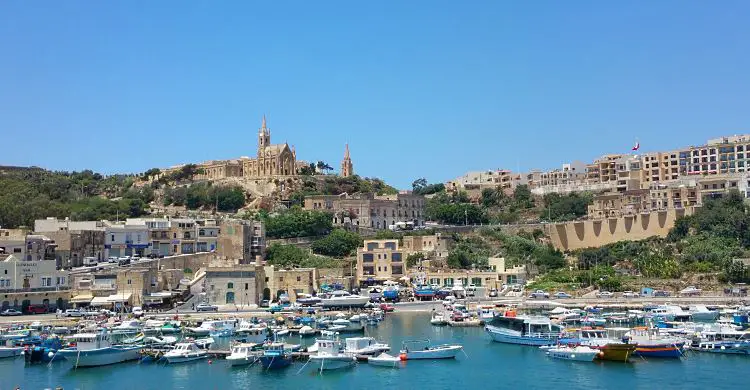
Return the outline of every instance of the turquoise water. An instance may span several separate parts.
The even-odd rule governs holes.
[[[629,364],[610,362],[589,363],[569,362],[550,359],[536,348],[494,343],[478,328],[432,327],[426,314],[401,313],[390,315],[378,328],[371,328],[370,335],[388,343],[397,351],[403,340],[429,338],[434,342],[455,342],[464,345],[467,356],[460,354],[458,359],[442,361],[408,361],[402,370],[372,367],[364,363],[350,369],[325,372],[321,375],[309,367],[298,374],[304,363],[296,362],[286,370],[265,372],[258,366],[232,368],[220,359],[210,364],[206,361],[174,365],[127,363],[104,367],[69,370],[61,364],[26,366],[22,359],[0,360],[0,389],[11,389],[18,384],[23,389],[41,389],[61,386],[65,389],[250,389],[382,389],[386,388],[421,389],[479,389],[484,388],[585,389],[737,389],[748,388],[747,373],[750,366],[750,357],[691,353],[683,360],[636,360]],[[296,336],[287,341],[295,343]]]

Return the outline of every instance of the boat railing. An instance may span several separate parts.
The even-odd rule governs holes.
[[[528,333],[524,335],[524,336],[532,338],[549,339],[556,339],[560,337],[560,333],[556,332],[531,332],[533,333]]]

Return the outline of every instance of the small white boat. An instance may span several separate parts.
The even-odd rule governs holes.
[[[160,336],[162,337],[154,336],[150,336],[143,339],[144,344],[149,345],[170,345],[175,344],[178,340],[178,338],[174,336]]]
[[[706,306],[702,305],[694,305],[689,307],[690,316],[693,321],[700,322],[708,322],[715,321],[719,316],[719,311],[715,310],[709,310]]]
[[[583,361],[592,362],[598,355],[601,351],[585,346],[568,347],[562,346],[547,348],[547,355],[553,358],[574,361]]]
[[[388,351],[390,350],[390,346],[384,343],[380,343],[372,337],[355,337],[353,338],[346,338],[344,352],[359,355],[372,355]]]
[[[244,341],[248,343],[261,343],[265,342],[268,338],[268,327],[265,325],[254,324],[247,322],[243,321],[240,325],[236,332],[237,334],[241,336]]]
[[[225,359],[233,366],[237,366],[246,365],[251,363],[255,360],[255,356],[252,352],[252,348],[256,345],[252,344],[242,343],[233,346],[230,355]]]
[[[438,312],[434,312],[430,321],[431,324],[435,326],[443,326],[448,324],[448,321],[444,314]]]
[[[120,324],[111,328],[112,334],[118,335],[119,334],[131,334],[140,332],[142,329],[142,324],[137,320],[125,320]]]
[[[437,345],[433,346],[429,345],[430,341],[428,340],[419,340],[415,341],[409,341],[405,342],[400,355],[405,356],[406,360],[429,359],[442,359],[455,358],[459,351],[461,351],[463,347],[460,345]],[[417,348],[410,349],[408,345],[416,343],[427,344],[423,349]]]
[[[209,337],[207,338],[202,338],[193,340],[193,343],[199,348],[208,350],[210,347],[215,341],[213,338]]]
[[[98,333],[81,333],[69,337],[68,340],[77,343],[75,347],[62,348],[56,354],[73,364],[73,367],[88,367],[108,365],[133,360],[137,360],[140,356],[141,346],[137,345],[126,346],[124,345],[112,345],[106,329]]]
[[[187,362],[202,359],[207,357],[207,351],[198,347],[194,342],[190,343],[180,343],[176,344],[175,348],[165,353],[164,357],[169,364]]]
[[[399,357],[395,357],[384,352],[377,356],[372,356],[367,359],[368,363],[372,365],[385,367],[396,368],[401,368],[402,364]]]
[[[305,325],[306,326],[302,326],[299,330],[299,335],[304,337],[305,336],[315,335],[316,333],[315,329],[309,326]]]
[[[369,296],[365,296],[353,295],[345,291],[341,290],[337,290],[331,293],[330,293],[328,297],[321,299],[321,305],[324,307],[363,307],[369,302],[370,298]]]
[[[357,314],[353,314],[349,319],[350,322],[360,322],[361,320],[361,315]]]
[[[355,364],[356,360],[354,354],[344,353],[340,352],[340,343],[338,340],[326,339],[318,339],[316,341],[317,353],[310,355],[308,363],[311,363],[313,367],[320,371],[338,369],[350,367]]]

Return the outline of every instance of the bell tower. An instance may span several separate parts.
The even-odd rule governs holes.
[[[348,177],[354,175],[353,168],[353,164],[350,155],[348,143],[345,146],[345,151],[344,158],[341,164],[341,168],[340,175],[342,177]]]
[[[259,128],[258,139],[258,156],[262,155],[265,148],[269,146],[271,142],[270,137],[270,131],[267,127],[266,122],[266,117],[264,113],[260,130]]]

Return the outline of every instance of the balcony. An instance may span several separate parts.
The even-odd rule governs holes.
[[[40,287],[30,288],[8,289],[0,289],[0,293],[18,293],[25,292],[23,293],[34,292],[49,292],[62,291],[66,291],[70,290],[70,286],[56,286],[54,287]]]
[[[91,286],[91,290],[94,291],[114,290],[118,289],[117,288],[116,284],[112,283],[114,284],[94,284]]]

